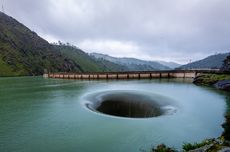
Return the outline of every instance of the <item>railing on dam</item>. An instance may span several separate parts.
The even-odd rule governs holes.
[[[48,73],[43,75],[44,77],[49,78],[72,79],[141,79],[160,78],[193,78],[200,74],[200,73],[204,73],[208,72],[209,73],[214,73],[219,71],[217,70],[171,70],[169,71],[138,71],[118,72],[97,72],[91,73],[93,72],[83,73]]]

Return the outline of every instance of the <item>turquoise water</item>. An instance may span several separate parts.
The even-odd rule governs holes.
[[[221,125],[224,121],[224,116],[226,109],[226,97],[227,95],[212,88],[201,87],[193,85],[190,80],[176,79],[133,80],[127,81],[90,81],[47,79],[40,77],[23,77],[19,78],[0,78],[0,152],[39,152],[43,151],[54,152],[61,152],[65,151],[72,152],[122,152],[127,151],[138,152],[142,150],[150,150],[152,146],[162,143],[180,149],[183,142],[191,142],[200,141],[206,138],[211,138],[220,136],[223,130]],[[86,97],[92,94],[108,91],[126,91],[141,92],[162,96],[170,101],[175,108],[175,112],[169,114],[151,118],[125,118],[106,115],[89,110],[85,105],[86,101]]]

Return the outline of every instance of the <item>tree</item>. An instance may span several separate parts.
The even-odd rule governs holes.
[[[224,61],[224,63],[221,69],[221,70],[226,72],[230,72],[230,55],[228,56],[227,57]]]

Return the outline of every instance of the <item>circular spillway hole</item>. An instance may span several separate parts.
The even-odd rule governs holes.
[[[121,91],[123,92],[118,91],[104,92],[95,94],[90,96],[88,99],[89,102],[86,104],[89,109],[95,112],[101,113],[109,115],[121,117],[136,118],[144,118],[155,117],[167,114],[173,108],[167,108],[169,107],[173,107],[168,105],[168,99],[158,95],[150,95],[143,93],[139,93],[132,91]]]

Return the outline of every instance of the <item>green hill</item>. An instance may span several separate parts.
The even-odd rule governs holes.
[[[79,65],[82,72],[101,72],[118,71],[122,71],[127,70],[126,68],[117,64],[104,60],[99,60],[89,55],[80,49],[74,46],[71,46],[67,44],[60,44],[58,45],[53,45],[54,49],[59,51],[65,56],[76,62]]]
[[[179,67],[178,69],[218,69],[222,67],[224,62],[224,61],[230,53],[221,53],[223,54],[218,54],[209,56],[201,60],[190,63]]]
[[[170,70],[170,67],[164,65],[155,61],[147,61],[134,58],[130,58],[122,57],[123,58],[113,57],[108,55],[96,53],[91,53],[90,55],[95,58],[99,60],[105,60],[116,64],[121,66],[126,67],[124,68],[128,70],[126,71],[145,71],[162,70]],[[167,63],[166,61],[165,63]]]
[[[5,14],[0,12],[0,71],[0,76],[6,76],[29,75],[38,75],[42,74],[44,69],[48,69],[52,71],[80,71],[79,67],[76,63],[62,55],[61,52],[54,50],[52,45],[51,45],[46,41],[30,30],[22,24],[17,21],[11,17],[10,17]]]
[[[122,70],[122,67],[114,64],[101,61],[100,62],[91,57],[87,54],[79,49],[75,47],[63,45],[54,45],[50,44],[45,40],[40,37],[34,32],[29,29],[28,28],[11,17],[1,12],[0,13],[0,72],[0,76],[8,76],[31,75],[39,75],[43,74],[44,69],[54,72],[69,72],[110,71],[118,71]],[[110,67],[104,65],[106,64],[111,64]]]

